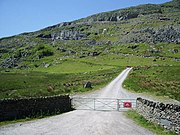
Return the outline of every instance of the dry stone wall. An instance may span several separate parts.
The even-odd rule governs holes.
[[[38,116],[55,114],[60,113],[66,112],[72,110],[71,105],[71,100],[68,94],[64,96],[60,96],[44,97],[36,98],[18,99],[8,99],[0,100],[0,121],[10,120],[29,117],[34,117]]]
[[[137,101],[137,112],[142,115],[148,120],[158,124],[169,130],[174,131],[179,134],[180,134],[180,107],[179,105],[171,104],[167,104],[156,102],[155,102],[140,98],[138,98]]]

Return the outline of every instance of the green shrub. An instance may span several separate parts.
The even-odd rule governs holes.
[[[52,56],[54,54],[53,50],[50,46],[46,45],[38,45],[36,50],[37,52],[38,57],[41,58],[48,56]]]

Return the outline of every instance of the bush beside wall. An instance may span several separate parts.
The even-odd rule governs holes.
[[[180,134],[180,107],[179,105],[171,104],[167,104],[156,102],[155,102],[140,98],[138,98],[137,101],[137,112],[142,115],[148,120],[156,123],[160,125],[169,130],[174,131],[179,134]]]
[[[10,120],[23,118],[30,117],[34,117],[38,116],[55,114],[60,113],[67,112],[71,110],[72,110],[71,105],[71,100],[68,94],[64,96],[60,96],[44,97],[36,98],[18,99],[8,99],[0,100],[0,121]]]

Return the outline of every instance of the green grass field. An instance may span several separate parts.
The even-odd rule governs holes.
[[[41,72],[56,73],[81,73],[97,71],[104,70],[112,69],[114,68],[113,66],[109,66],[90,63],[81,62],[77,60],[69,60],[65,61],[52,67],[46,68],[37,68],[36,70]]]
[[[112,67],[108,69],[97,66],[95,72],[95,66],[93,70],[90,69],[92,68],[87,66],[87,70],[86,71],[84,67],[81,67],[82,65],[77,69],[78,67],[76,62],[74,66],[72,62],[71,66],[70,67],[66,69],[62,70],[59,67],[55,69],[55,71],[51,69],[47,70],[42,70],[41,72],[33,71],[25,71],[13,70],[7,73],[3,71],[1,71],[0,78],[0,99],[7,98],[17,98],[32,97],[45,96],[63,94],[71,94],[81,92],[85,92],[91,90],[95,90],[99,88],[104,86],[119,74],[124,68],[125,67],[112,68]],[[88,81],[92,82],[92,84],[93,88],[91,89],[84,88],[83,85]],[[82,69],[84,69],[84,71],[80,72],[78,72]],[[66,63],[65,66],[67,66]]]
[[[179,64],[172,59],[168,58],[164,60],[152,58],[145,58],[138,56],[131,56],[133,55],[127,56],[123,56],[115,54],[108,54],[110,55],[106,55],[102,56],[104,55],[97,57],[89,57],[80,59],[80,61],[84,61],[88,62],[93,63],[104,65],[115,66],[147,66],[148,64],[148,66],[163,65],[161,66],[175,65],[175,66]]]
[[[137,92],[145,92],[159,96],[165,96],[180,101],[180,67],[178,66],[161,66],[157,67],[144,67],[136,69],[135,69],[130,73],[129,77],[125,80],[124,85],[127,89]]]

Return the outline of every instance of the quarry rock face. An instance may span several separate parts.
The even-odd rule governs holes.
[[[146,29],[133,30],[126,35],[125,35],[121,41],[123,43],[157,43],[162,42],[175,43],[179,44],[180,38],[180,26],[167,26],[167,27],[151,28],[153,27],[145,28]]]
[[[55,33],[54,33],[51,35],[53,40],[59,39],[62,40],[79,40],[86,37],[86,34],[81,33],[78,31],[66,30],[62,30],[62,31]]]

